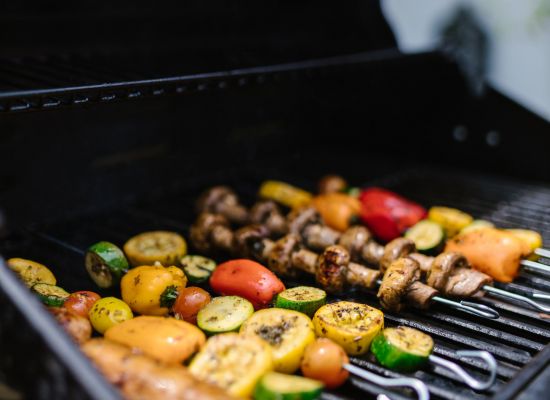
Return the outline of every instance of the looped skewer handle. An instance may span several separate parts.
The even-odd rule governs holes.
[[[491,319],[498,319],[500,316],[498,312],[492,308],[488,306],[481,304],[473,302],[463,301],[463,300],[459,302],[438,296],[432,297],[432,301],[447,305],[455,309],[471,314],[484,318]]]
[[[418,379],[414,378],[401,377],[397,378],[386,378],[350,364],[344,364],[343,367],[351,373],[359,377],[382,387],[409,387],[416,391],[419,400],[429,400],[430,396],[427,386],[423,382]]]
[[[545,306],[525,296],[510,292],[490,286],[486,285],[482,289],[490,294],[494,294],[511,299],[517,300],[528,304],[540,311],[546,313],[550,313],[550,306]],[[536,298],[535,294],[532,295]]]
[[[462,367],[455,363],[432,354],[429,357],[430,362],[447,369],[459,376],[466,385],[475,390],[481,391],[486,390],[492,386],[496,380],[497,370],[497,364],[495,359],[492,354],[486,351],[468,350],[460,350],[455,353],[460,357],[480,358],[486,363],[489,369],[490,375],[487,381],[483,382],[473,377],[465,371]]]

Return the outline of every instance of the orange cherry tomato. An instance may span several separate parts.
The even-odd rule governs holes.
[[[246,259],[236,259],[220,264],[214,271],[210,278],[210,285],[215,292],[224,295],[234,295],[242,297],[251,302],[256,310],[267,307],[275,295],[285,290],[285,286],[275,274],[259,263]]]
[[[197,317],[197,313],[210,302],[211,298],[209,293],[201,288],[197,287],[188,287],[181,289],[177,298],[172,307],[172,310],[177,318],[196,325]]]
[[[71,294],[64,303],[63,306],[65,308],[80,316],[84,317],[88,319],[88,315],[90,310],[96,301],[102,297],[100,295],[94,292],[88,291],[78,291]]]
[[[319,380],[323,382],[327,388],[332,389],[341,385],[348,379],[349,372],[343,368],[343,365],[349,363],[349,359],[342,347],[329,339],[325,338],[319,338],[307,346],[301,364],[301,370],[304,376],[310,378]]]

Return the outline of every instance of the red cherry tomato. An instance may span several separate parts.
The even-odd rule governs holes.
[[[307,346],[301,364],[301,370],[304,376],[310,378],[319,380],[323,382],[327,388],[332,389],[341,385],[347,380],[349,373],[342,365],[349,363],[349,359],[343,348],[329,339],[325,338],[319,338]]]
[[[224,295],[236,295],[244,298],[250,301],[256,310],[267,307],[275,295],[285,290],[285,286],[277,276],[260,264],[251,260],[245,259],[237,259],[220,264],[214,271],[210,278],[210,285],[215,292]]]
[[[63,306],[65,308],[80,316],[87,318],[90,310],[96,301],[102,297],[100,295],[94,292],[88,291],[78,291],[71,294],[64,303]]]
[[[198,287],[188,287],[181,289],[177,298],[172,307],[172,310],[176,317],[192,324],[196,324],[197,314],[200,310],[210,302],[211,298],[208,292]]]

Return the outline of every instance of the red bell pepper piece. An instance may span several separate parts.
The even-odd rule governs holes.
[[[391,191],[375,187],[361,191],[359,198],[361,205],[361,210],[360,217],[363,223],[368,226],[376,237],[383,242],[388,242],[402,235],[407,229],[426,217],[428,211],[420,205],[405,198]]]

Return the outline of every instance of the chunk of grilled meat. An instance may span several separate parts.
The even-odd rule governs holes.
[[[383,308],[393,311],[400,311],[402,307],[402,301],[412,284],[418,281],[421,275],[420,267],[416,261],[406,257],[402,257],[391,263],[387,268],[377,295]]]
[[[48,310],[54,316],[57,321],[74,341],[79,344],[83,344],[91,338],[92,330],[91,324],[88,319],[79,315],[73,313],[65,307],[49,307]]]
[[[124,398],[130,400],[189,400],[193,399],[220,400],[234,399],[221,389],[201,381],[192,376],[185,367],[176,364],[165,365],[147,356],[134,352],[128,347],[103,339],[91,339],[80,348],[110,383],[119,389]]]

